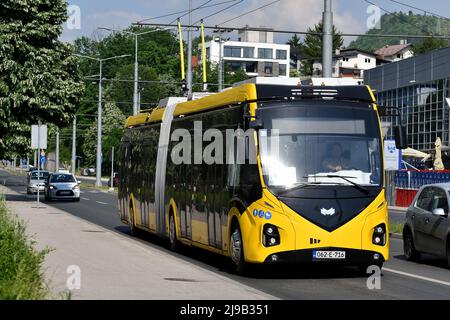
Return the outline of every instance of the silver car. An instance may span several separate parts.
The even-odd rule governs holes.
[[[64,199],[78,201],[80,200],[80,183],[72,174],[68,173],[61,173],[57,172],[49,175],[45,184],[45,200],[48,201],[55,199]]]
[[[450,221],[449,214],[450,192],[450,183],[425,185],[420,189],[411,205],[408,209],[406,215],[406,221],[403,232],[404,246],[404,251],[405,257],[409,260],[419,260],[421,253],[425,253],[443,257],[446,257],[449,266],[450,268]]]
[[[38,192],[38,188],[40,192],[44,192],[45,184],[46,181],[49,175],[49,172],[43,170],[39,172],[39,180],[38,177],[38,171],[31,171],[28,176],[27,179],[27,194],[33,194]]]

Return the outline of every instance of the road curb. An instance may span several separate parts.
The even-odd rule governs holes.
[[[396,233],[390,233],[390,237],[396,239],[403,239],[402,234]]]

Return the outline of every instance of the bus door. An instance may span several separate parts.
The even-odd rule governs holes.
[[[224,166],[219,164],[220,165],[215,165],[209,166],[210,182],[210,190],[208,194],[208,217],[209,245],[214,247],[221,248],[222,244],[222,229],[221,225],[222,213],[222,209],[221,196],[222,192],[221,188],[222,184],[221,181],[222,179]]]
[[[214,247],[216,246],[215,223],[215,189],[216,191],[215,184],[215,165],[207,165],[207,181],[206,185],[207,197],[207,210],[208,236],[208,244]]]

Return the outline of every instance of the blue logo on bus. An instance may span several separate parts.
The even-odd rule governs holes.
[[[271,212],[266,212],[265,214],[265,218],[268,220],[270,220],[272,216]]]
[[[253,215],[256,217],[257,217],[259,212],[258,209],[254,209],[253,211]]]
[[[264,210],[260,210],[259,213],[259,217],[262,218],[263,218],[265,214]]]

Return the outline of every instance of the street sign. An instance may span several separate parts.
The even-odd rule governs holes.
[[[400,170],[401,166],[402,157],[401,152],[401,150],[396,148],[395,140],[385,140],[384,143],[384,169],[387,171],[395,171]]]
[[[34,149],[47,149],[47,125],[32,125],[31,136],[31,148]],[[38,143],[38,142],[38,137],[39,135],[40,143]],[[38,129],[40,126],[40,130]]]

